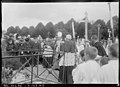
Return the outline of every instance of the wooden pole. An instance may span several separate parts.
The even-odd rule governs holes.
[[[75,33],[74,24],[72,20],[72,25],[73,37],[75,40]]]
[[[98,40],[99,42],[100,34],[100,32],[99,34],[100,30],[100,24],[98,24]]]
[[[110,26],[112,30],[112,40],[114,43],[114,35],[113,22],[111,13],[111,9],[110,2],[108,3],[109,7],[109,12],[110,22]]]
[[[86,41],[88,40],[87,30],[89,29],[87,27],[88,23],[87,25],[88,20],[87,15],[88,17],[88,13],[86,11],[85,14],[85,52],[84,53],[86,58],[86,51],[87,45]]]
[[[76,45],[75,37],[75,33],[74,24],[72,20],[72,25],[73,37],[75,45]],[[75,48],[75,67],[77,65],[77,61],[76,54],[76,46]]]

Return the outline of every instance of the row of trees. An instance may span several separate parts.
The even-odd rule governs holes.
[[[30,36],[32,37],[38,37],[36,36],[41,35],[44,39],[49,36],[50,37],[52,38],[55,37],[56,33],[59,31],[61,31],[63,34],[63,38],[66,34],[70,33],[68,34],[72,34],[72,21],[74,22],[74,26],[76,34],[76,38],[78,36],[81,38],[83,38],[85,34],[85,23],[83,22],[76,22],[73,18],[71,19],[66,23],[64,24],[62,21],[54,25],[52,24],[54,23],[50,22],[45,25],[44,26],[41,22],[36,26],[35,27],[33,26],[28,27],[24,26],[20,29],[20,27],[18,26],[15,27],[11,26],[7,29],[7,33],[6,33],[7,35],[11,33],[17,33],[22,36],[32,35]],[[110,19],[106,24],[104,20],[99,19],[97,20],[93,23],[88,23],[88,39],[90,39],[90,37],[94,34],[98,35],[98,27],[99,23],[101,25],[99,33],[100,37],[100,39],[107,39],[109,35],[108,33],[108,29],[110,29]],[[114,29],[114,33],[116,37],[119,33],[118,32],[119,18],[116,16],[114,16],[113,19]]]

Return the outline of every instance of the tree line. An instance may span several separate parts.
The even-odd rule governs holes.
[[[33,27],[35,26],[31,26],[29,27],[23,26],[20,30],[20,27],[18,26],[15,27],[11,26],[7,28],[7,30],[6,34],[9,35],[11,33],[13,34],[18,33],[18,35],[23,36],[31,35],[31,37],[38,37],[36,36],[41,35],[43,39],[44,39],[49,36],[50,38],[54,38],[55,37],[57,32],[60,31],[63,33],[63,37],[65,37],[65,35],[69,33],[70,34],[72,35],[72,21],[74,22],[75,34],[76,38],[78,35],[80,38],[84,38],[85,32],[85,24],[84,22],[80,22],[80,23],[76,21],[72,18],[68,21],[68,22],[64,24],[63,21],[59,22],[56,24],[55,25],[51,22],[49,22],[45,25],[44,26],[42,22],[41,22],[36,25],[38,26]],[[99,33],[100,39],[99,37],[100,41],[102,39],[107,39],[109,35],[108,30],[109,28],[111,31],[110,26],[110,20],[105,23],[105,21],[101,19],[96,20],[94,23],[90,23],[89,21],[88,26],[88,38],[89,40],[91,36],[94,35],[98,35],[98,26],[100,23],[100,28]],[[118,36],[119,32],[118,31],[119,20],[118,22],[119,18],[116,16],[114,16],[113,19],[113,23],[114,35],[117,36]]]

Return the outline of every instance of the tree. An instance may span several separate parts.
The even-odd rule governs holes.
[[[72,21],[74,21],[73,17],[72,19],[70,19],[65,25],[65,29],[68,31],[66,32],[70,32],[68,33],[72,35]]]
[[[29,29],[29,34],[31,37],[35,37],[36,33],[35,35],[35,30],[34,26],[30,26]]]
[[[80,24],[78,24],[77,30],[76,28],[77,36],[79,36],[81,38],[85,38],[85,22],[81,22]],[[89,40],[90,33],[89,32],[91,29],[91,25],[92,24],[88,23],[88,38]]]
[[[112,17],[113,21],[113,25],[114,35],[115,37],[118,36],[119,32],[118,28],[119,30],[119,20],[118,16],[114,16]],[[108,27],[108,30],[109,28],[112,32],[110,25],[110,20],[108,20],[107,24],[106,22],[106,27]]]
[[[99,36],[99,40],[101,40],[101,38],[102,38],[106,39],[108,36],[108,31],[107,33],[108,29],[106,27],[104,20],[99,19],[95,21],[92,25],[90,31],[89,29],[90,37],[93,35],[97,35],[98,37],[98,25],[100,24]]]
[[[35,28],[35,36],[37,36],[41,35],[43,39],[44,35],[43,37],[44,33],[43,30],[46,28],[44,26],[41,22],[39,23],[38,24]]]
[[[55,26],[54,26],[57,31],[59,31],[59,30],[64,28],[64,24],[62,20],[60,23],[59,21],[56,25],[55,23]]]
[[[7,29],[7,33],[5,34],[9,35],[11,32],[12,34],[16,33],[15,28],[12,26],[11,26]]]
[[[50,22],[46,24],[45,28],[47,31],[47,36],[51,37],[49,38],[54,38],[56,34],[56,31],[52,22]],[[48,34],[49,32],[49,36]]]
[[[27,36],[29,33],[29,31],[27,27],[25,26],[23,26],[20,33],[21,36]]]
[[[20,34],[21,30],[19,26],[16,26],[15,29],[16,33]]]

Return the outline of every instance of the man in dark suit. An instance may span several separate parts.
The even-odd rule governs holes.
[[[101,42],[98,41],[98,37],[95,35],[94,34],[91,38],[91,42],[93,42],[93,46],[97,48],[98,50],[98,55],[101,56],[107,56],[106,52],[104,48],[101,43]]]

